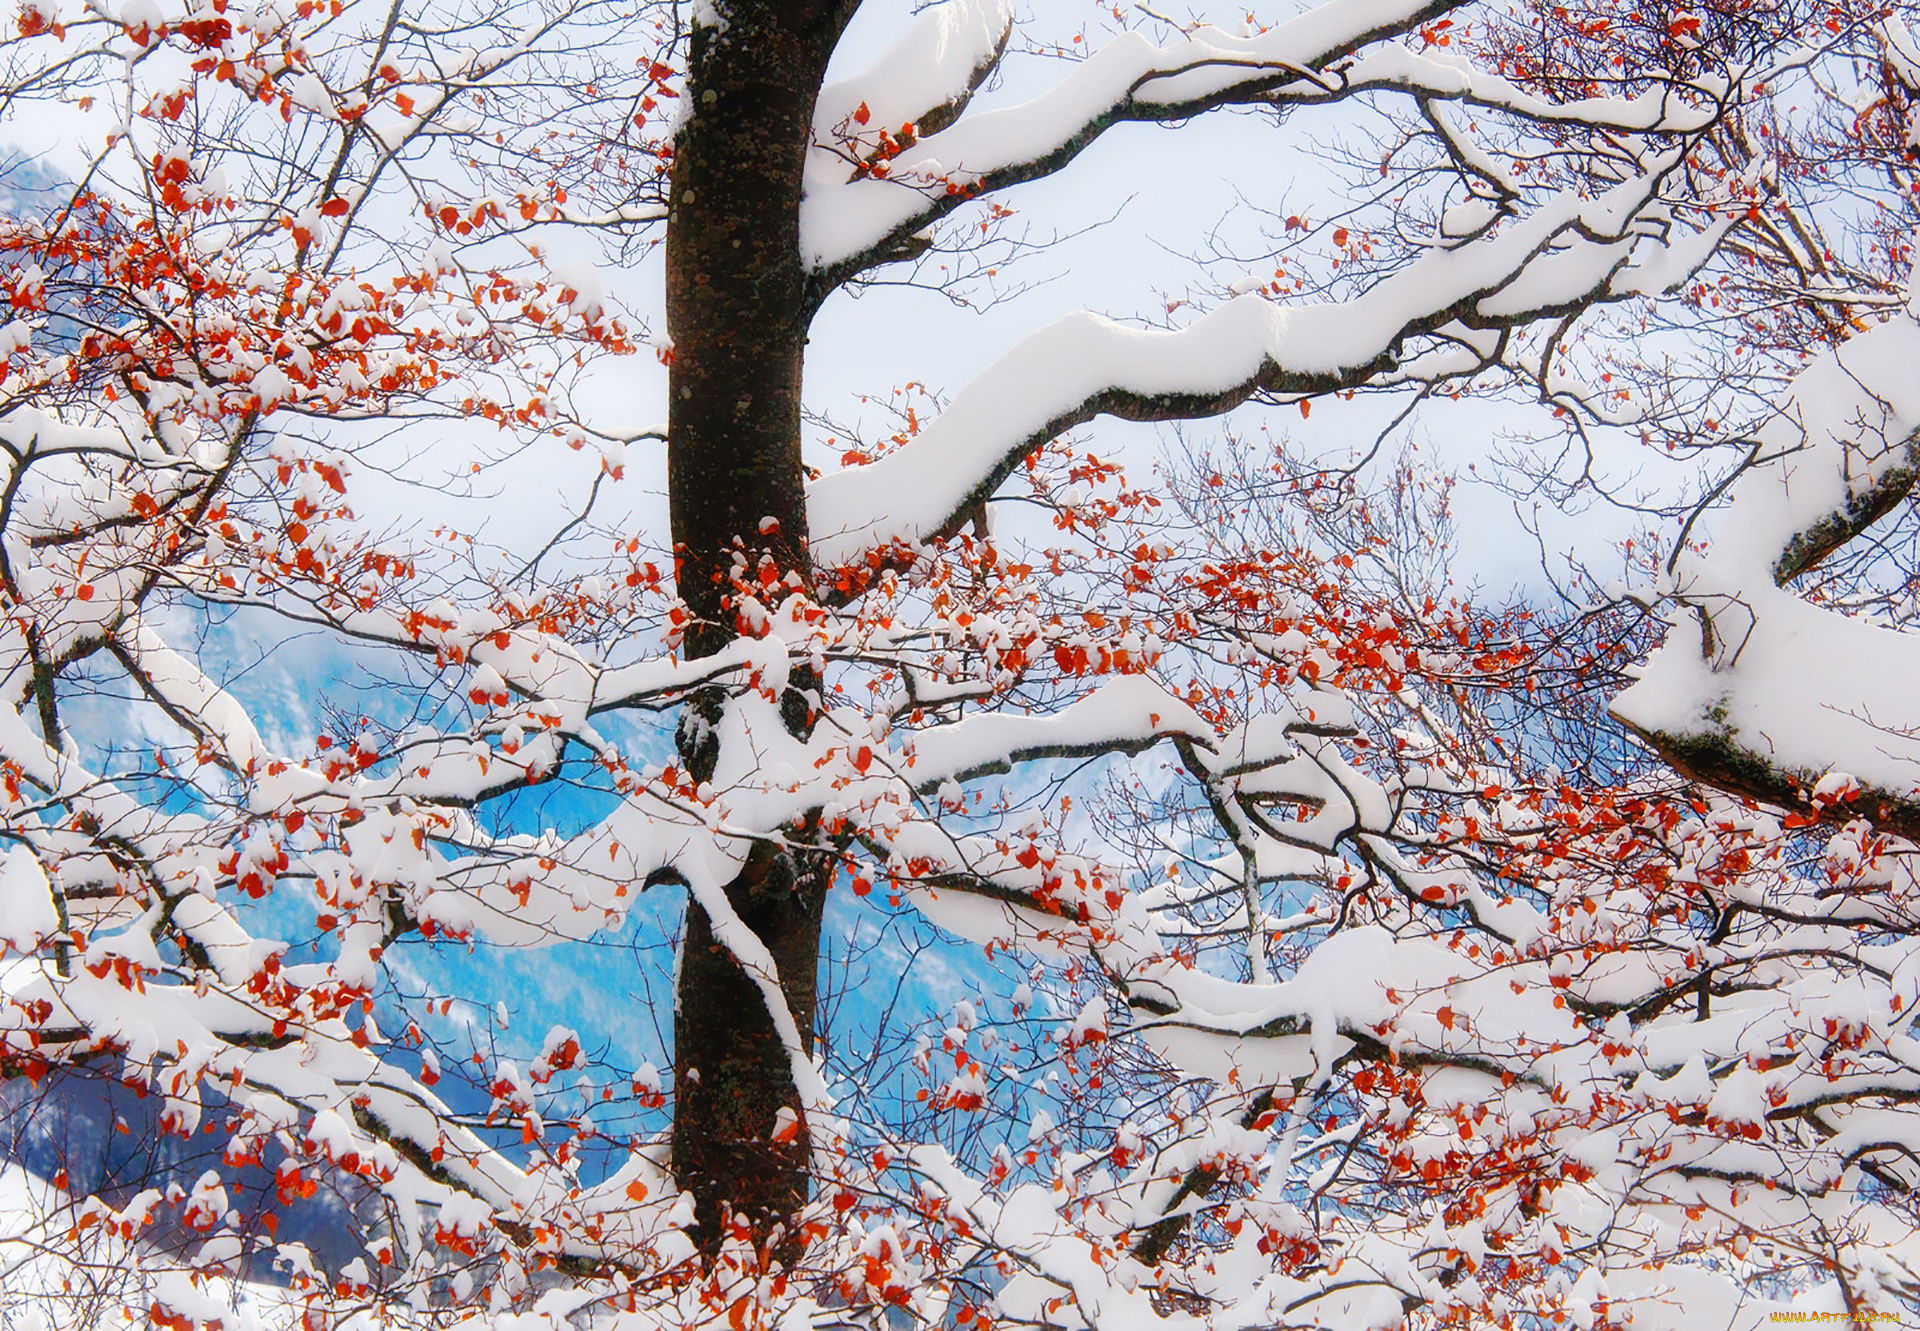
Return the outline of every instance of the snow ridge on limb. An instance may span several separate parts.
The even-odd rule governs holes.
[[[936,89],[984,76],[999,56],[991,32],[997,6],[948,6],[925,18],[868,75],[825,90],[808,164],[801,237],[803,256],[825,291],[870,266],[914,252],[914,234],[968,200],[1060,171],[1115,123],[1177,121],[1226,104],[1324,102],[1375,90],[1399,92],[1507,112],[1540,122],[1587,125],[1627,133],[1691,133],[1711,124],[1728,89],[1719,81],[1649,89],[1635,97],[1548,101],[1469,63],[1386,44],[1462,6],[1459,0],[1331,0],[1256,37],[1240,37],[1206,26],[1163,48],[1138,33],[1123,34],[1092,54],[1055,87],[1026,104],[970,115],[944,111],[927,123],[915,123],[919,109],[893,92],[909,79],[894,62],[913,59]],[[971,45],[945,37],[959,32],[972,37]]]
[[[1079,311],[1035,333],[977,377],[914,440],[871,465],[833,472],[808,487],[814,556],[824,568],[853,563],[871,550],[949,535],[1038,445],[1100,414],[1145,421],[1217,416],[1260,392],[1307,395],[1363,384],[1392,371],[1407,339],[1453,326],[1510,327],[1639,290],[1638,267],[1651,267],[1666,286],[1687,276],[1666,260],[1676,245],[1693,264],[1708,256],[1689,229],[1661,235],[1672,223],[1657,194],[1683,155],[1667,152],[1603,194],[1584,199],[1569,191],[1467,245],[1435,250],[1352,300],[1290,307],[1253,295],[1238,297],[1178,332],[1143,331]]]
[[[142,461],[137,437],[109,427],[67,424],[36,408],[15,406],[0,418],[0,449],[7,453],[13,467],[60,454],[98,454]],[[154,456],[143,459],[151,461],[159,458],[158,450],[152,450]]]
[[[915,737],[907,771],[922,791],[942,784],[1010,770],[1016,764],[1040,759],[1141,751],[1165,738],[1180,736],[1211,748],[1215,732],[1190,707],[1145,676],[1124,676],[1110,681],[1056,713],[1036,717],[985,713],[932,729]]]
[[[1458,8],[1464,0],[1332,0],[1256,39],[1236,38],[1208,27],[1164,49],[1134,32],[1106,44],[1051,91],[1025,105],[970,117],[926,135],[876,170],[854,166],[868,152],[894,153],[873,135],[862,136],[857,109],[845,96],[824,97],[809,158],[801,219],[802,257],[828,288],[886,257],[901,241],[968,198],[1050,174],[1064,166],[1111,125],[1127,120],[1174,120],[1220,105],[1257,98],[1297,79],[1318,90],[1311,68]],[[918,57],[936,85],[951,84],[960,64],[949,47],[924,35],[943,30],[965,32],[984,17],[971,4],[951,19],[928,15],[895,49]],[[884,92],[908,76],[887,73],[884,60],[846,90],[852,93],[863,84],[881,90],[890,109],[897,103]],[[871,116],[874,131],[903,129],[901,121]],[[989,58],[976,41],[974,70]]]
[[[169,716],[203,741],[213,741],[222,761],[234,771],[247,772],[264,750],[259,732],[239,701],[208,678],[194,663],[174,650],[139,615],[130,615],[115,632],[113,650],[142,688]]]
[[[901,38],[860,75],[823,87],[816,102],[814,122],[820,128],[871,122],[886,128],[912,122],[923,133],[933,133],[953,122],[965,109],[970,96],[998,64],[1012,30],[1014,11],[1010,0],[951,0],[922,14]]]
[[[1784,584],[1810,569],[1899,503],[1920,478],[1920,388],[1912,373],[1920,358],[1920,321],[1903,312],[1819,357],[1794,379],[1774,413],[1753,433],[1751,460],[1733,488],[1725,521],[1706,554],[1682,553],[1672,569],[1673,630],[1635,684],[1614,700],[1613,711],[1685,772],[1781,806],[1864,816],[1909,836],[1920,832],[1920,720],[1907,685],[1920,669],[1920,642],[1909,634],[1809,603]],[[1820,798],[1822,778],[1837,771],[1858,783],[1844,798]]]

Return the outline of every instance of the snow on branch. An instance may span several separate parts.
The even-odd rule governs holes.
[[[1016,468],[1029,450],[1102,413],[1141,422],[1219,415],[1259,392],[1306,395],[1362,384],[1395,370],[1398,351],[1409,338],[1453,325],[1510,327],[1642,288],[1649,268],[1663,286],[1685,277],[1671,261],[1676,247],[1690,264],[1707,257],[1696,232],[1673,226],[1656,194],[1680,155],[1665,153],[1610,190],[1590,199],[1562,192],[1528,215],[1458,248],[1435,250],[1351,300],[1287,308],[1257,296],[1240,296],[1180,332],[1138,331],[1085,312],[1070,315],[1030,336],[966,386],[943,413],[908,444],[869,466],[845,469],[814,482],[808,492],[815,557],[825,566],[852,564],[873,549],[914,544],[949,533]]]
[[[115,650],[141,687],[170,717],[202,739],[213,739],[224,764],[236,771],[247,772],[263,748],[260,735],[241,702],[209,679],[194,663],[171,648],[158,633],[137,616],[130,616],[115,633]]]
[[[0,419],[0,448],[11,454],[14,466],[21,466],[32,460],[63,454],[101,454],[134,460],[164,460],[157,450],[144,459],[129,434],[107,427],[68,424],[43,411],[30,407],[16,406]]]
[[[1705,555],[1683,554],[1674,565],[1671,594],[1676,608],[1667,642],[1647,664],[1641,679],[1614,701],[1613,712],[1682,768],[1703,778],[1787,807],[1805,807],[1829,772],[1844,773],[1865,788],[1821,808],[1865,815],[1908,834],[1920,831],[1920,716],[1908,684],[1920,670],[1920,639],[1807,601],[1786,585],[1899,503],[1920,476],[1920,388],[1912,369],[1920,360],[1920,322],[1904,312],[1819,357],[1795,378],[1774,413],[1752,434],[1750,459],[1732,490],[1726,518]]]
[[[1211,748],[1215,731],[1187,705],[1145,676],[1125,676],[1108,682],[1055,714],[1030,717],[985,712],[932,730],[915,738],[909,774],[921,789],[1011,769],[1014,764],[1042,759],[1140,751],[1169,736],[1183,736]]]
[[[960,116],[973,92],[998,63],[1012,30],[1014,11],[1010,0],[955,0],[925,11],[893,45],[858,76],[822,87],[816,103],[814,123],[827,131],[837,126],[872,123],[882,127],[914,122],[925,134],[935,132]]]
[[[1259,101],[1312,103],[1384,89],[1497,110],[1547,124],[1582,125],[1626,133],[1694,133],[1712,123],[1729,91],[1722,80],[1652,87],[1636,96],[1549,101],[1468,62],[1384,43],[1461,6],[1453,0],[1333,0],[1255,37],[1237,37],[1207,26],[1164,48],[1130,32],[1098,49],[1049,92],[1018,106],[919,123],[926,96],[909,96],[923,70],[939,97],[962,96],[997,56],[997,5],[944,7],[921,21],[871,73],[823,93],[807,170],[801,237],[803,258],[829,287],[899,251],[911,235],[968,200],[1060,171],[1111,126],[1129,121],[1174,122],[1219,106]]]

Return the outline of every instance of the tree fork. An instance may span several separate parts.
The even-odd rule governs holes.
[[[685,648],[690,657],[712,655],[737,636],[734,577],[740,567],[775,600],[782,584],[804,589],[811,581],[801,450],[802,360],[812,303],[798,243],[802,178],[816,99],[831,53],[858,0],[747,0],[727,6],[724,26],[691,29],[687,85],[688,119],[676,139],[666,249],[666,313],[671,342],[668,485],[678,591],[691,613]],[[762,994],[717,938],[703,909],[690,902],[676,995],[673,1172],[696,1201],[695,1241],[709,1257],[717,1251],[730,1211],[762,1233],[790,1219],[808,1196],[807,1137],[774,1141],[778,1111],[801,1108],[789,1059]],[[833,873],[833,855],[760,846],[725,891],[733,909],[775,957],[786,1002],[811,1053],[822,904]],[[718,752],[711,727],[724,701],[717,691],[693,700],[679,734],[681,753],[697,780],[709,778]],[[797,736],[811,728],[819,679],[797,670],[781,708],[784,723]]]

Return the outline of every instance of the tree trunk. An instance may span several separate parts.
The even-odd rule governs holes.
[[[676,141],[667,236],[667,318],[674,349],[670,378],[669,493],[678,588],[692,615],[685,646],[689,656],[711,655],[736,637],[733,576],[739,560],[770,603],[782,581],[809,578],[800,410],[803,349],[810,312],[798,241],[802,173],[816,96],[829,58],[856,0],[743,0],[726,6],[724,28],[693,27],[687,87],[688,119]],[[805,1202],[807,1188],[806,1134],[784,1143],[772,1141],[778,1110],[800,1108],[791,1068],[762,995],[718,941],[703,910],[690,905],[677,991],[673,1167],[697,1203],[696,1242],[711,1257],[732,1211],[763,1236]],[[776,959],[788,1004],[810,1051],[822,903],[833,872],[831,855],[786,852],[764,845],[726,890],[730,903]],[[709,778],[717,755],[710,727],[723,702],[718,695],[695,699],[680,730],[681,754],[697,780]],[[812,724],[819,682],[796,669],[781,712],[788,729],[803,735]]]

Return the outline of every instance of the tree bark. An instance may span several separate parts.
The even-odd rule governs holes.
[[[810,581],[801,444],[802,360],[810,309],[798,242],[802,174],[816,97],[832,50],[858,0],[738,0],[724,7],[724,25],[691,30],[687,119],[678,136],[671,182],[666,264],[668,330],[673,342],[667,477],[679,592],[692,616],[685,643],[689,657],[711,655],[736,637],[735,579],[739,569],[769,604]],[[790,1219],[807,1195],[807,1140],[773,1141],[777,1112],[800,1107],[791,1066],[762,995],[718,940],[704,911],[690,904],[677,988],[673,1167],[696,1204],[695,1242],[711,1257],[733,1214],[763,1238]],[[774,955],[789,1009],[811,1051],[821,910],[833,871],[832,854],[758,846],[726,893],[733,908]],[[709,779],[718,753],[712,729],[725,700],[718,692],[694,699],[680,728],[680,753],[697,780]],[[805,734],[818,707],[818,680],[796,670],[780,711],[792,733]]]

